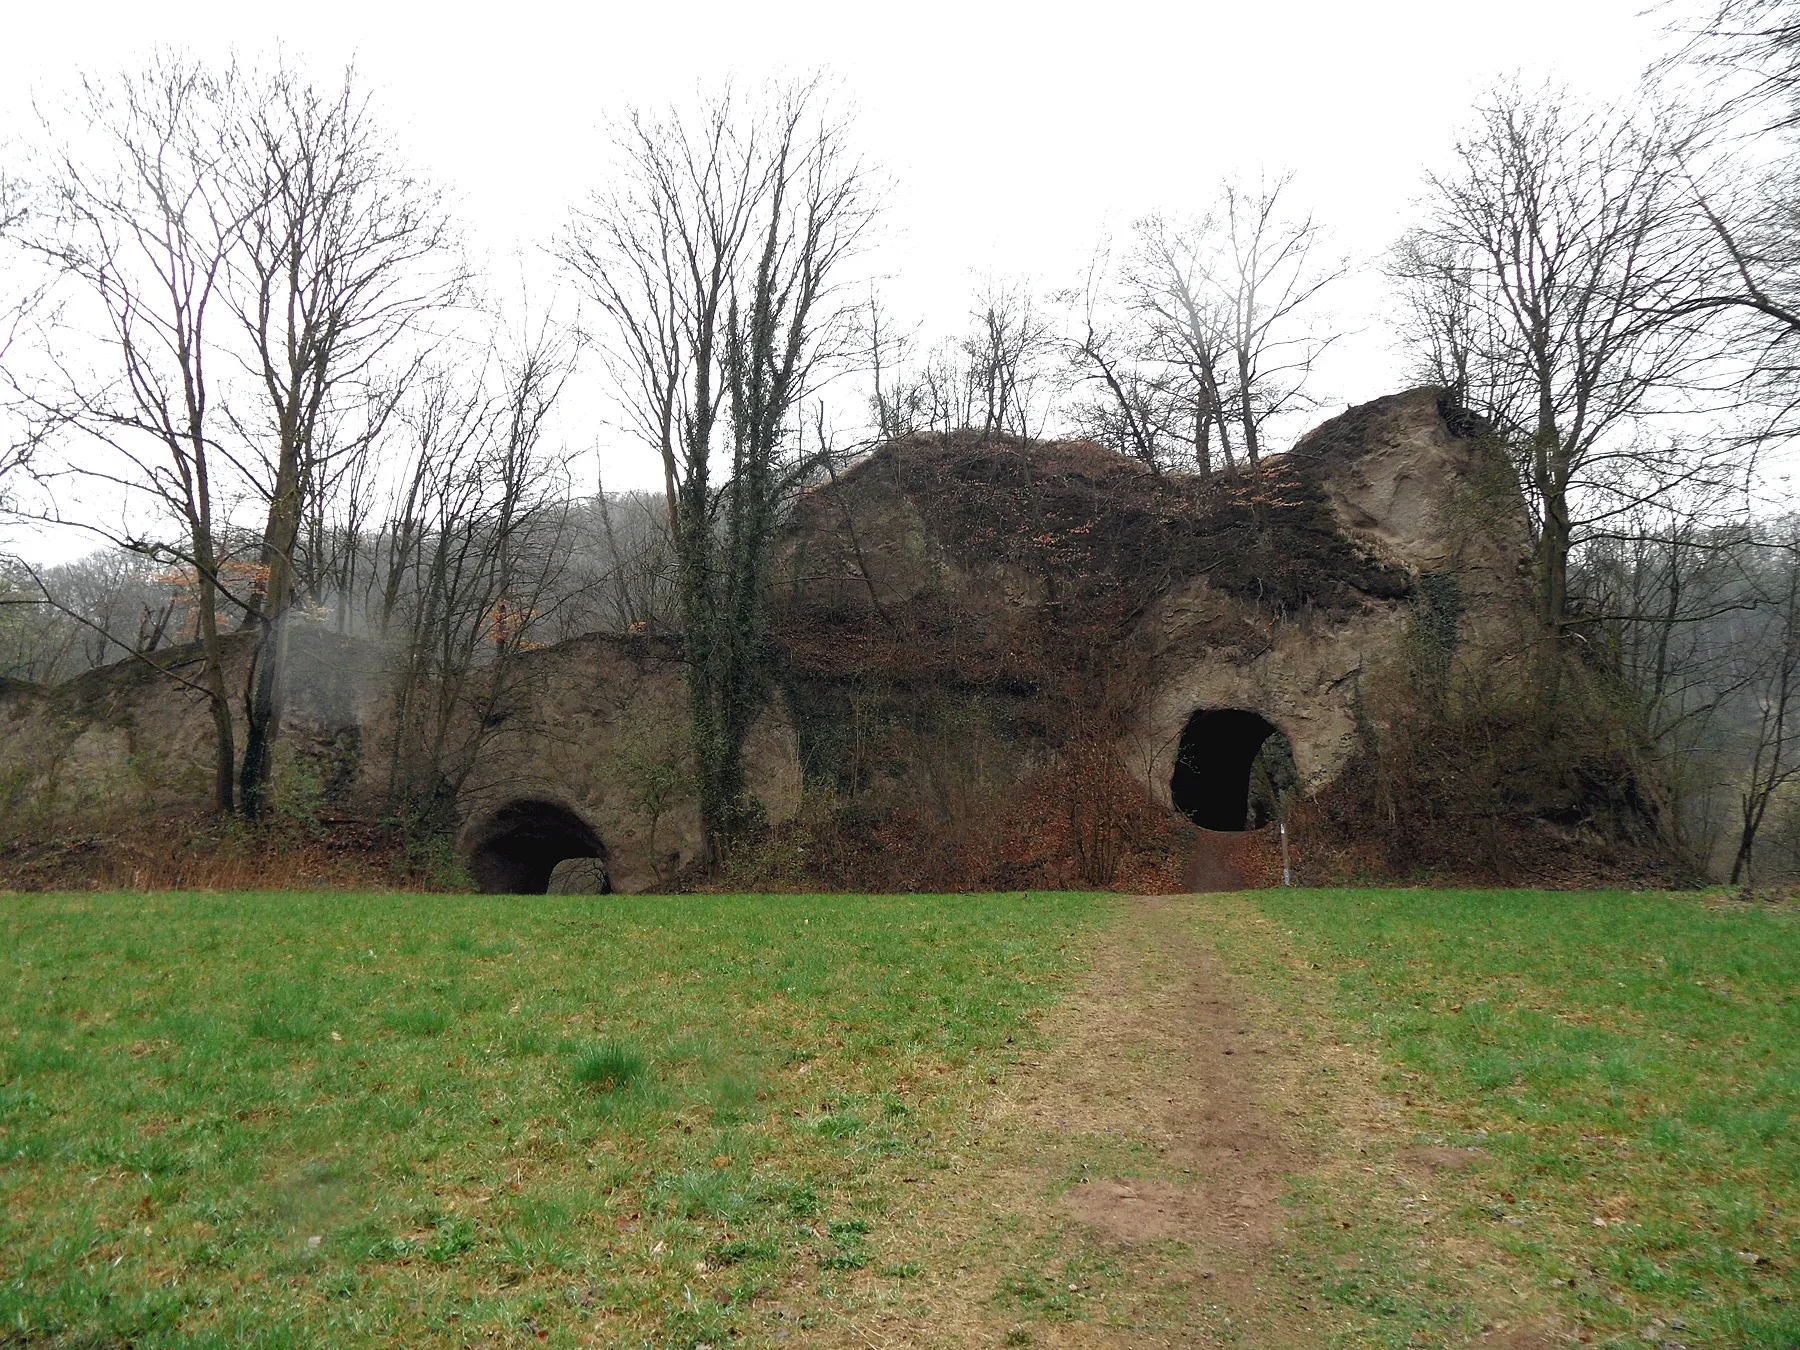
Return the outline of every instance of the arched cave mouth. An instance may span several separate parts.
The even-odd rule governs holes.
[[[467,868],[483,892],[499,894],[546,894],[552,873],[557,864],[569,858],[604,858],[606,852],[596,832],[577,813],[555,802],[529,799],[511,802],[495,811],[487,820],[467,854]]]
[[[1211,831],[1236,832],[1259,828],[1278,819],[1281,801],[1299,785],[1290,741],[1280,730],[1258,713],[1242,709],[1201,709],[1192,714],[1183,731],[1170,784],[1172,804],[1197,826]]]

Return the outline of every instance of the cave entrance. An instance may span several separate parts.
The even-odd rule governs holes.
[[[492,813],[467,851],[467,866],[482,892],[502,894],[546,894],[552,872],[558,863],[571,858],[604,858],[606,852],[596,832],[577,813],[553,801],[528,799],[511,802]]]
[[[1278,819],[1282,801],[1299,786],[1291,744],[1282,732],[1262,716],[1246,709],[1201,709],[1192,714],[1183,731],[1170,784],[1172,804],[1197,826],[1212,831],[1235,832],[1259,828]]]

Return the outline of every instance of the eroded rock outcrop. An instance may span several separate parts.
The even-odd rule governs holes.
[[[1050,853],[1092,861],[1078,798],[1096,781],[1119,779],[1168,815],[1176,764],[1197,713],[1238,709],[1285,733],[1303,790],[1316,794],[1341,774],[1357,746],[1359,681],[1401,655],[1422,589],[1454,594],[1457,641],[1501,660],[1526,616],[1526,534],[1506,465],[1436,389],[1420,389],[1367,403],[1325,423],[1253,474],[1206,482],[1152,471],[1089,443],[1024,444],[965,435],[908,439],[884,447],[801,501],[778,552],[771,646],[780,694],[760,721],[747,755],[754,792],[777,827],[808,809],[832,831],[819,885],[1047,884],[1074,878]],[[591,635],[525,655],[503,699],[462,717],[466,756],[445,788],[461,857],[492,886],[542,889],[565,858],[585,889],[641,890],[669,884],[696,855],[700,822],[682,767],[687,705],[678,646],[665,640]],[[210,762],[205,708],[179,683],[130,662],[53,689],[0,687],[0,781],[12,812],[70,819],[204,802]],[[379,646],[296,629],[289,651],[288,707],[278,759],[303,769],[333,812],[375,811],[397,768],[389,667]]]
[[[1417,586],[1425,577],[1449,581],[1456,597],[1458,639],[1465,660],[1511,659],[1529,622],[1529,595],[1523,580],[1530,548],[1510,467],[1439,389],[1426,387],[1360,405],[1314,429],[1269,468],[1313,485],[1329,508],[1342,537],[1359,556],[1408,578],[1404,593],[1369,587],[1354,605],[1284,607],[1280,611],[1219,590],[1205,574],[1175,584],[1148,618],[1155,673],[1127,750],[1164,800],[1182,728],[1196,708],[1239,707],[1258,710],[1289,737],[1304,786],[1314,792],[1336,779],[1356,748],[1357,694],[1364,674],[1397,660],[1416,611]],[[1216,640],[1221,632],[1235,632],[1228,644]]]
[[[1243,478],[1203,481],[1161,474],[1088,444],[984,444],[973,438],[924,438],[887,447],[803,504],[785,555],[778,626],[804,754],[849,793],[865,791],[870,774],[836,749],[854,700],[883,723],[888,796],[901,781],[924,793],[943,771],[912,748],[934,719],[960,721],[971,743],[1001,746],[1012,763],[990,771],[1019,780],[1074,733],[1103,732],[1123,768],[1166,806],[1185,727],[1198,711],[1236,708],[1256,713],[1288,737],[1303,786],[1315,792],[1337,777],[1355,749],[1358,682],[1364,672],[1394,658],[1405,638],[1422,576],[1452,580],[1473,641],[1516,632],[1525,615],[1524,529],[1506,466],[1434,389],[1419,389],[1346,411]]]

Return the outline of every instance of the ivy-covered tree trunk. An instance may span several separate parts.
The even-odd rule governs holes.
[[[293,596],[292,556],[299,530],[302,494],[299,436],[289,425],[293,418],[282,416],[281,445],[274,493],[264,537],[261,560],[263,578],[245,620],[260,632],[245,698],[245,747],[240,779],[240,797],[242,813],[251,820],[263,819],[269,809],[273,743],[279,733],[281,716],[282,622]]]
[[[763,107],[746,107],[727,93],[707,104],[697,118],[630,116],[621,131],[628,161],[620,186],[579,211],[559,252],[611,322],[612,369],[640,434],[662,457],[676,563],[705,863],[716,864],[758,813],[747,789],[745,744],[770,692],[765,604],[768,567],[782,507],[811,465],[788,447],[795,414],[826,364],[843,352],[851,308],[833,304],[831,280],[871,220],[861,167],[845,151],[841,126],[827,115],[816,83],[782,89]]]

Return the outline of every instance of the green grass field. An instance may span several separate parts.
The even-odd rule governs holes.
[[[544,898],[276,895],[0,896],[0,1346],[710,1345],[759,1342],[758,1300],[829,1311],[835,1283],[908,1282],[919,1270],[883,1229],[898,1187],[945,1168],[954,1123],[1043,1038],[1033,1020],[1079,977],[1087,934],[1118,919],[1120,901],[1081,896]],[[1473,1166],[1440,1179],[1441,1210],[1429,1241],[1480,1245],[1594,1343],[1780,1347],[1800,1345],[1800,1040],[1800,925],[1790,911],[1727,911],[1692,898],[1446,892],[1266,892],[1204,902],[1245,922],[1214,926],[1267,1000],[1298,1000],[1303,962],[1323,1027],[1308,1041],[1371,1045],[1416,1141],[1477,1149]],[[1386,1235],[1323,1221],[1356,1196],[1320,1196],[1298,1177],[1283,1269],[1313,1297],[1393,1328],[1393,1342],[1466,1344],[1468,1289],[1419,1285],[1378,1266]]]
[[[1510,1253],[1572,1319],[1598,1336],[1712,1346],[1800,1347],[1800,922],[1796,912],[1713,907],[1689,896],[1403,892],[1259,892],[1258,907],[1288,925],[1312,960],[1336,977],[1338,1016],[1374,1038],[1391,1068],[1390,1090],[1410,1102],[1423,1138],[1482,1150],[1480,1163],[1453,1184],[1450,1226]]]
[[[929,1165],[931,1123],[949,1092],[987,1076],[987,1061],[1057,987],[1081,928],[1102,912],[1085,899],[580,899],[283,895],[8,897],[0,955],[0,1343],[264,1346],[591,1343],[697,1345],[739,1329],[747,1300],[801,1268],[826,1278],[880,1261],[884,1192],[906,1168]]]

